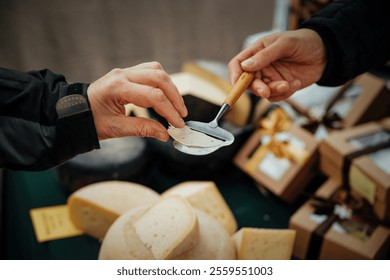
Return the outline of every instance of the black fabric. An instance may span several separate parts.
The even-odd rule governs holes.
[[[386,0],[340,0],[331,4],[311,18],[301,24],[299,28],[308,28],[316,31],[322,37],[327,53],[327,65],[322,77],[317,83],[324,86],[337,86],[345,83],[349,80],[364,72],[369,71],[387,62],[390,58],[390,1]]]
[[[54,73],[48,70],[33,71],[25,73],[4,68],[0,68],[0,167],[16,170],[41,170],[50,168],[60,164],[77,154],[89,151],[100,146],[94,125],[92,113],[90,111],[72,118],[57,120],[57,114],[55,110],[55,104],[61,98],[69,94],[69,85],[63,76]],[[83,86],[83,91],[88,87]]]

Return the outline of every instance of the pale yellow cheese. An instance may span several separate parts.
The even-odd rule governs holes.
[[[99,252],[98,258],[101,260],[150,260],[155,259],[150,251],[139,239],[134,230],[133,223],[140,218],[147,208],[141,207],[139,208],[134,208],[121,215],[118,219],[116,219],[107,232],[102,242]]]
[[[216,220],[207,214],[199,210],[195,210],[198,219],[199,227],[199,241],[193,249],[189,250],[178,256],[174,259],[181,260],[231,260],[236,259],[236,251],[234,242],[231,237],[222,225]]]
[[[169,196],[160,199],[141,216],[133,225],[138,238],[150,251],[155,259],[169,259],[174,258],[182,253],[191,249],[198,243],[199,233],[198,221],[193,208],[185,199],[178,196]]]
[[[88,185],[78,190],[69,197],[68,202],[71,219],[75,226],[87,234],[98,239],[102,239],[113,222],[123,213],[133,208],[150,204],[158,200],[159,194],[153,190],[145,186],[135,183],[119,181],[107,181]]]
[[[207,134],[194,130],[185,125],[183,128],[176,128],[172,126],[169,126],[168,131],[169,135],[175,140],[180,143],[186,146],[193,147],[207,148],[212,147],[220,146],[224,141],[218,139],[207,135]]]
[[[214,182],[210,181],[188,181],[176,185],[172,187],[166,191],[162,194],[163,196],[170,195],[179,195],[187,199],[192,206],[206,213],[214,218],[221,223],[225,228],[229,234],[233,234],[237,229],[237,223],[235,218],[231,210],[218,189]]]
[[[237,259],[242,260],[286,260],[291,259],[296,234],[295,230],[287,229],[271,229],[249,228],[243,228],[236,232],[233,236],[236,245],[237,255]]]

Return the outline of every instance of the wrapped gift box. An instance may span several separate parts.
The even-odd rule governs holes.
[[[367,203],[361,203],[365,200],[347,200],[340,183],[332,179],[328,179],[316,192],[316,199],[313,198],[301,206],[291,217],[289,223],[290,228],[296,230],[296,239],[293,251],[293,255],[299,259],[384,259],[388,258],[390,238],[390,229],[378,224],[374,219],[371,220],[366,217],[373,217],[372,210]]]
[[[296,125],[292,124],[290,126],[280,129],[270,134],[262,129],[257,129],[249,138],[236,155],[233,162],[241,169],[253,178],[260,186],[264,187],[283,200],[290,203],[294,202],[301,192],[315,175],[318,168],[318,143],[311,134],[304,129]],[[281,120],[273,120],[279,125],[284,122]]]
[[[379,122],[374,122],[368,123],[333,133],[325,139],[320,145],[320,167],[321,171],[330,177],[349,186],[372,204],[376,214],[383,223],[390,224],[390,176],[389,171],[390,161],[389,150],[390,144],[389,117]]]
[[[305,113],[309,119],[316,120],[330,128],[339,129],[350,127],[370,121],[375,121],[390,115],[390,104],[389,91],[384,80],[370,74],[366,73],[341,87],[331,88],[313,85],[297,92],[286,100],[300,111]]]

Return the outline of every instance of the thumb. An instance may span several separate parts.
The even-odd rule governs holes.
[[[255,72],[260,70],[268,66],[275,61],[276,61],[281,58],[284,52],[284,48],[283,44],[276,42],[260,50],[254,55],[240,63],[243,70],[250,72]]]

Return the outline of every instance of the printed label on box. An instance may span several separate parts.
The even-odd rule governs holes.
[[[377,189],[377,187],[376,183],[363,173],[359,168],[354,165],[352,165],[349,174],[349,180],[351,188],[353,189],[372,204],[375,202],[375,198]]]
[[[350,139],[349,138],[348,142],[351,146],[355,148],[360,149],[377,146],[381,144],[386,143],[390,141],[390,132],[385,130],[380,130],[373,133],[371,133]]]

